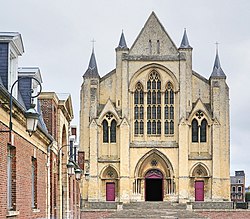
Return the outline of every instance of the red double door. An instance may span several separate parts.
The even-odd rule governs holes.
[[[106,183],[106,201],[115,201],[115,183],[113,182],[108,182],[110,183]]]
[[[195,201],[204,201],[204,181],[195,181]]]

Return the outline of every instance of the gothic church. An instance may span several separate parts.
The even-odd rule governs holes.
[[[153,11],[130,49],[127,45],[123,32],[116,50],[116,68],[100,78],[93,50],[87,71],[83,74],[83,81],[81,89],[80,128],[80,147],[85,153],[85,177],[82,181],[82,199],[89,202],[117,201],[121,202],[146,201],[167,201],[184,203],[190,201],[230,201],[230,180],[229,171],[230,167],[229,116],[229,89],[226,82],[226,76],[221,67],[217,51],[211,76],[208,80],[192,69],[192,50],[185,30],[179,49],[174,43]]]

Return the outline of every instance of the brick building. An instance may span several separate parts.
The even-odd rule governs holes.
[[[235,176],[230,176],[231,188],[231,200],[235,202],[244,202],[245,200],[245,175],[244,171],[240,170],[242,171],[235,171]]]
[[[69,176],[67,173],[67,166],[69,159],[73,160],[75,170],[78,168],[78,156],[75,156],[78,152],[76,140],[76,128],[71,128],[70,123],[73,118],[73,110],[70,94],[57,94],[53,92],[40,92],[41,87],[39,85],[42,81],[40,69],[36,67],[18,67],[18,57],[22,55],[24,51],[22,39],[20,34],[15,32],[5,33],[0,33],[0,160],[0,166],[1,170],[0,179],[0,219],[8,217],[24,219],[41,218],[72,218],[76,219],[80,217],[80,196],[79,185],[75,176]],[[26,124],[25,111],[30,108],[35,103],[36,111],[40,114],[39,118],[37,131],[31,136],[26,131]],[[10,132],[10,99],[13,95],[12,116],[12,132]],[[39,94],[39,98],[31,98]]]
[[[66,166],[69,159],[70,145],[73,145],[73,153],[74,160],[77,164],[77,157],[74,156],[77,152],[76,147],[76,133],[75,128],[70,128],[70,123],[73,118],[73,111],[71,97],[69,94],[60,94],[52,92],[43,92],[39,97],[39,102],[41,106],[42,114],[48,131],[52,136],[56,142],[50,147],[49,159],[50,163],[50,211],[51,218],[78,218],[80,215],[80,195],[78,182],[74,176],[68,176]]]
[[[32,89],[36,94],[39,88],[38,83],[31,78],[35,78],[40,82],[42,82],[40,71],[38,68],[32,68],[32,71],[25,69],[18,69],[18,57],[22,55],[24,51],[22,39],[20,33],[0,33],[0,160],[0,168],[1,172],[0,177],[0,218],[4,218],[8,217],[15,218],[43,218],[47,217],[47,200],[48,196],[47,179],[47,167],[46,165],[48,157],[47,151],[53,140],[46,130],[41,117],[39,117],[39,124],[36,132],[31,137],[26,130],[26,124],[25,111],[30,108],[32,100],[30,92]],[[10,99],[11,88],[13,88],[12,93],[13,98],[12,113],[12,132],[10,132]],[[36,110],[39,111],[39,106],[35,98]],[[19,84],[12,84],[19,78]]]

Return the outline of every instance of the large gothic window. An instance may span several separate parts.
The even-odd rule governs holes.
[[[174,134],[174,95],[173,86],[171,82],[168,82],[167,85],[165,92],[164,105],[164,110],[165,128],[165,134]]]
[[[103,143],[116,143],[116,129],[117,123],[115,119],[113,118],[113,114],[111,113],[107,113],[105,117],[105,118],[102,123],[103,133]]]
[[[136,85],[136,87],[134,95],[134,121],[135,135],[142,134],[140,135],[144,134],[144,94],[142,85],[139,81]]]
[[[161,81],[159,75],[156,71],[152,71],[149,76],[149,78],[147,82],[147,134],[154,135],[160,135],[161,133]]]

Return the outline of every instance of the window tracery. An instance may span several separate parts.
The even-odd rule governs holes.
[[[192,142],[207,142],[207,125],[208,127],[207,121],[204,117],[204,113],[200,110],[194,115],[197,117],[192,120]]]
[[[116,143],[116,129],[117,123],[112,113],[108,112],[105,116],[105,118],[102,123],[103,139],[103,143]]]
[[[154,71],[152,71],[149,76],[149,78],[147,82],[147,134],[154,135],[160,135],[161,133],[161,81],[158,72]]]
[[[144,97],[143,87],[141,83],[139,81],[136,85],[136,89],[134,95],[134,119],[135,135],[142,134],[144,133]]]
[[[162,83],[160,75],[156,70],[152,70],[150,73],[146,82],[146,87],[144,91],[143,86],[139,81],[135,86],[135,90],[133,94],[133,100],[134,104],[133,108],[134,130],[134,136],[140,136],[146,134],[150,136],[159,136],[163,134],[170,136],[174,134],[174,126],[175,110],[174,106],[175,100],[175,95],[173,85],[170,81],[167,83],[165,91],[162,91]]]
[[[171,82],[168,82],[167,85],[165,92],[164,104],[164,108],[165,130],[165,134],[174,134],[174,95],[173,86]]]

